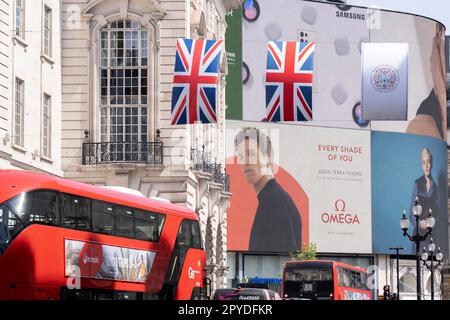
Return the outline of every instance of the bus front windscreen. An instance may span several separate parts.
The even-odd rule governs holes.
[[[309,299],[313,300],[320,299],[332,299],[333,295],[333,270],[331,264],[311,264],[301,264],[289,266],[286,269],[284,277],[284,297],[290,299]]]

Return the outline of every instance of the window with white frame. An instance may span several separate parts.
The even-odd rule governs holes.
[[[15,35],[21,39],[25,39],[25,0],[15,0]]]
[[[49,57],[53,56],[52,55],[52,9],[47,6],[44,7],[44,11],[43,40],[43,44],[44,54]]]
[[[15,97],[14,120],[13,128],[14,136],[14,144],[18,146],[22,146],[23,148],[24,142],[24,81],[16,77],[15,84]]]
[[[138,160],[146,147],[148,128],[148,66],[149,62],[148,55],[148,33],[139,22],[130,20],[119,20],[110,23],[100,30],[101,43],[100,66],[100,133],[101,142],[109,142],[112,149],[107,151],[115,155],[113,160],[122,161]]]
[[[51,95],[44,94],[43,98],[42,115],[42,135],[41,152],[42,156],[49,158],[51,157]]]

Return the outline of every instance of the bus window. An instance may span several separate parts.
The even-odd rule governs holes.
[[[350,270],[342,267],[338,267],[338,285],[340,286],[347,287],[351,287],[350,274]]]
[[[286,280],[291,281],[331,281],[332,279],[332,271],[330,270],[315,268],[317,269],[301,269],[293,271],[287,272],[286,275]]]
[[[12,211],[5,206],[7,205],[2,205],[0,208],[0,254],[4,252],[11,241],[23,228],[24,226]]]
[[[352,271],[353,280],[352,287],[356,289],[363,290],[369,290],[369,289],[367,285],[367,274],[359,271]]]
[[[368,284],[368,277],[367,273],[361,273],[361,290],[370,290]]]
[[[202,248],[202,244],[201,239],[200,229],[198,221],[191,221],[192,242],[192,247],[195,248]]]
[[[135,238],[134,215],[133,210],[125,207],[120,206],[116,206],[115,209],[116,218],[114,235],[121,237]]]
[[[160,233],[159,234],[158,223],[158,215],[159,214],[155,213],[146,212],[145,214],[147,215],[149,220],[150,220],[150,230],[149,234],[153,235],[152,236],[150,240],[155,242],[159,241]]]
[[[95,232],[107,234],[113,234],[114,220],[114,207],[112,204],[96,200],[92,200],[91,204],[92,206],[92,231]]]
[[[362,290],[369,290],[367,286],[367,274],[364,273],[359,271],[348,269],[349,268],[338,267],[338,285],[344,287],[357,289]]]
[[[64,219],[63,226],[69,228],[81,230],[90,230],[90,220],[89,199],[84,198],[67,194],[63,194],[64,215]]]
[[[285,269],[284,278],[284,297],[292,299],[332,299],[334,291],[333,286],[333,267],[331,263],[312,262],[304,263],[297,263],[287,264]]]
[[[6,204],[20,219],[26,226],[33,223],[40,223],[52,225],[55,225],[59,223],[59,215],[57,211],[57,201],[58,193],[51,191],[35,191],[27,193],[23,193],[9,201]]]
[[[350,271],[351,277],[351,287],[356,289],[360,289],[361,287],[361,276],[359,272],[357,271],[352,270]]]
[[[192,246],[191,225],[189,220],[184,220],[181,225],[179,230],[178,237],[178,245],[187,247],[191,247]]]
[[[93,296],[93,300],[105,301],[114,300],[115,292],[113,291],[102,291],[98,290],[100,291],[94,291]]]
[[[135,210],[135,223],[136,239],[140,240],[157,242],[158,240],[156,213],[145,212],[140,210]]]
[[[16,215],[13,214],[13,212],[8,210],[8,215],[7,226],[10,240],[14,238],[24,227],[23,223],[18,219]]]
[[[160,238],[164,224],[166,216],[163,214],[158,213],[157,215],[158,225],[158,239]]]
[[[143,300],[144,294],[140,292],[133,292],[119,291],[96,289],[81,289],[73,290],[65,288],[61,288],[61,300],[78,300],[82,301],[95,300]],[[148,297],[149,295],[145,296]]]
[[[0,207],[0,253],[4,251],[6,245],[9,241],[9,236],[6,222],[8,218],[7,215],[6,217],[7,212],[6,208]]]
[[[58,193],[51,191],[33,191],[35,192],[23,193],[12,199],[0,206],[0,251],[4,251],[14,237],[28,225],[35,223],[54,225],[58,224],[60,219],[57,208]]]
[[[179,230],[177,243],[181,246],[201,249],[202,247],[201,236],[200,229],[198,221],[192,220],[184,220],[181,225]]]
[[[114,299],[115,300],[142,300],[142,293],[138,292],[124,292],[118,291],[120,292],[115,292]]]
[[[164,214],[129,208],[111,203],[62,193],[60,197],[58,192],[46,190],[39,190],[21,194],[0,206],[0,244],[3,244],[0,250],[4,250],[6,244],[26,226],[34,223],[45,224],[79,230],[88,231],[153,242],[158,242],[161,234],[165,219]],[[184,234],[188,235],[188,245],[192,245],[192,232],[196,233],[195,229],[191,230],[191,226],[188,222],[184,227]],[[195,245],[199,246],[199,240],[195,239]],[[59,205],[62,210],[58,210]]]

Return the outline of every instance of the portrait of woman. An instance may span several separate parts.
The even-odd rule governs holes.
[[[433,87],[428,96],[420,105],[416,113],[416,117],[412,120],[410,122],[407,128],[406,133],[418,134],[430,136],[446,140],[446,104],[445,59],[445,36],[444,27],[438,23],[436,23],[436,32],[432,42],[431,54],[429,59],[430,65],[430,71],[433,82]]]
[[[433,156],[428,148],[423,148],[420,156],[423,175],[414,181],[410,209],[410,222],[413,223],[416,221],[412,211],[412,208],[417,200],[422,207],[422,213],[419,222],[419,231],[423,234],[426,230],[425,220],[430,210],[435,218],[436,220],[436,226],[434,229],[434,234],[437,239],[438,237],[437,231],[438,233],[439,228],[437,224],[439,220],[440,210],[440,198],[439,187],[433,178],[432,174],[433,162]],[[416,226],[414,226],[414,234],[416,230]]]

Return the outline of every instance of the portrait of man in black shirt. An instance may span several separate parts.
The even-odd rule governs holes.
[[[258,201],[258,205],[251,231],[248,250],[255,252],[259,251],[284,253],[300,250],[301,246],[302,224],[298,209],[291,197],[276,180],[274,175],[273,154],[272,144],[269,137],[256,128],[243,128],[235,137],[235,147],[240,166],[247,182],[251,184],[257,194]]]

